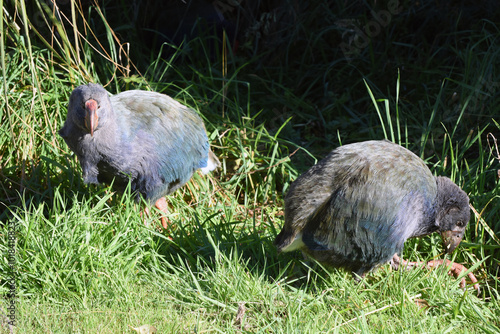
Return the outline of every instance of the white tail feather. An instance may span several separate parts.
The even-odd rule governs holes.
[[[210,149],[208,156],[207,162],[207,166],[202,168],[201,169],[202,174],[207,174],[211,171],[215,170],[216,168],[220,166],[220,163],[218,159],[212,151]]]

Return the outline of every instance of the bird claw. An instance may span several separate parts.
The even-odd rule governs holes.
[[[397,257],[398,265],[402,264],[406,269],[411,269],[417,266],[422,265],[429,269],[437,267],[443,264],[450,268],[448,274],[453,275],[456,279],[463,272],[467,271],[467,268],[461,264],[460,264],[446,260],[438,259],[440,260],[432,260],[424,264],[424,262],[411,262],[401,259],[400,260],[396,253],[391,261],[391,266],[393,266],[393,262],[395,257]],[[475,276],[471,271],[467,275],[469,279],[473,284],[473,288],[480,294],[480,289],[477,278]],[[463,277],[460,282],[460,287],[465,289],[466,285],[466,281]]]
[[[448,267],[451,267],[448,273],[452,275],[456,278],[463,272],[467,271],[467,268],[461,264],[449,261],[450,260],[445,260],[439,259],[441,260],[432,260],[427,263],[426,266],[428,269],[444,264]],[[480,289],[477,278],[475,276],[471,271],[467,275],[472,283],[475,290],[480,294]],[[460,287],[462,288],[466,288],[466,282],[465,278],[461,278]]]
[[[397,254],[397,252],[390,261],[391,268],[396,271],[398,270],[401,262],[401,260]]]

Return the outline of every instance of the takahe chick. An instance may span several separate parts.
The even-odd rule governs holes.
[[[299,249],[327,266],[343,268],[353,272],[354,277],[362,277],[376,267],[394,259],[396,266],[399,262],[398,254],[402,251],[404,243],[408,238],[419,237],[437,232],[441,234],[446,252],[451,254],[461,241],[470,218],[469,197],[447,177],[434,177],[421,159],[405,148],[387,141],[367,141],[339,147],[293,182],[285,198],[285,224],[275,241],[278,250],[284,252]]]
[[[173,192],[189,181],[195,171],[199,169],[205,174],[219,166],[219,161],[210,149],[203,121],[193,110],[183,105],[166,95],[153,92],[137,90],[126,91],[110,97],[108,93],[101,85],[91,83],[75,88],[70,97],[67,118],[59,133],[71,150],[75,152],[82,168],[84,182],[95,184],[101,183],[112,184],[117,191],[124,191],[130,181],[132,191],[138,200],[142,197],[162,211],[167,213],[167,204],[164,196]],[[167,228],[167,220],[165,216],[161,219],[163,227]]]

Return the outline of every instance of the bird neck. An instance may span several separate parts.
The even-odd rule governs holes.
[[[437,215],[436,206],[437,197],[432,202],[427,200],[423,197],[418,198],[413,200],[419,204],[414,206],[415,210],[411,210],[408,212],[413,212],[413,214],[420,215],[417,219],[419,222],[413,226],[415,226],[410,238],[423,236],[428,235],[438,230],[438,226],[436,222]]]
[[[113,119],[107,119],[106,123],[102,124],[103,126],[97,130],[94,134],[96,141],[107,146],[113,147],[119,143],[121,139],[120,136],[120,132],[116,123]]]

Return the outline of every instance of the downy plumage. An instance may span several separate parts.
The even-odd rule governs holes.
[[[434,177],[423,161],[409,150],[387,141],[368,141],[339,147],[297,179],[291,186],[285,198],[285,225],[274,242],[280,252],[299,249],[326,265],[344,268],[360,276],[380,265],[390,261],[396,253],[401,253],[405,241],[409,238],[424,236],[434,232],[441,232],[446,252],[452,252],[461,240],[470,217],[469,197],[447,177]]]
[[[72,151],[76,154],[83,170],[83,178],[86,183],[113,183],[115,190],[124,191],[130,180],[132,189],[138,200],[141,195],[151,203],[155,203],[160,210],[166,211],[166,203],[163,198],[187,183],[197,169],[207,173],[219,166],[219,161],[210,149],[203,121],[193,110],[181,104],[164,94],[138,90],[126,91],[110,97],[107,91],[100,85],[91,83],[77,87],[71,95],[68,107],[68,115],[63,127],[59,132]],[[167,224],[162,217],[162,223]]]

